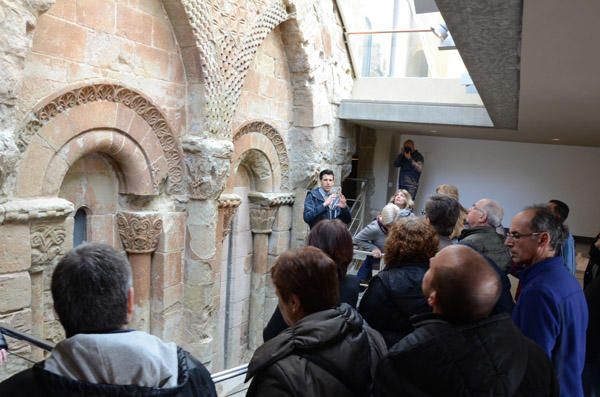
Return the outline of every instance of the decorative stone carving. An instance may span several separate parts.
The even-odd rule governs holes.
[[[282,137],[276,129],[269,124],[259,121],[254,121],[245,124],[237,131],[233,139],[234,142],[245,135],[252,132],[259,133],[267,137],[273,144],[276,150],[281,169],[282,187],[284,189],[289,189],[289,174],[290,170],[289,163],[289,157],[285,143]]]
[[[172,193],[179,194],[184,192],[183,179],[183,162],[178,138],[175,136],[166,119],[158,108],[147,99],[135,91],[115,84],[95,84],[75,89],[62,94],[28,116],[23,126],[17,133],[17,145],[21,153],[25,151],[33,135],[49,121],[58,115],[74,107],[97,101],[105,101],[119,103],[133,110],[147,122],[158,139],[166,158],[168,167],[168,190]]]
[[[159,216],[153,213],[142,213],[120,212],[117,215],[117,224],[119,229],[119,233],[126,252],[138,254],[143,253],[151,253],[157,249],[160,235],[163,223]]]
[[[272,232],[272,228],[275,220],[276,213],[278,208],[276,207],[270,207],[260,206],[250,206],[250,223],[251,229],[254,234],[268,234]]]
[[[271,193],[253,192],[249,192],[248,195],[249,200],[252,204],[271,207],[276,207],[284,205],[293,205],[295,198],[294,193]]]
[[[218,206],[219,210],[223,215],[223,225],[222,238],[224,239],[231,231],[231,221],[241,203],[241,199],[238,195],[232,194],[221,194],[218,200]]]
[[[58,198],[43,198],[41,199],[30,199],[14,200],[0,205],[0,223],[18,222],[22,223],[34,220],[65,217],[74,211],[74,205],[66,200]]]
[[[49,265],[56,258],[64,255],[63,246],[67,235],[64,225],[57,225],[39,224],[31,227],[30,239],[31,247],[31,272],[43,271],[43,267]]]
[[[268,35],[275,27],[289,18],[285,6],[281,0],[271,1],[268,5],[265,0],[250,2],[239,2],[232,0],[211,0],[207,1],[183,0],[183,4],[190,21],[200,55],[202,73],[206,88],[207,101],[206,112],[207,125],[209,133],[224,137],[229,136],[232,120],[238,104],[245,77],[257,50]]]
[[[223,189],[229,175],[231,158],[233,153],[233,145],[230,141],[220,140],[204,139],[192,136],[187,136],[183,142],[183,149],[186,155],[185,160],[191,197],[195,199],[216,199]]]

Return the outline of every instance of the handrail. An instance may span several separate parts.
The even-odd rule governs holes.
[[[21,332],[9,327],[4,327],[0,327],[0,334],[5,335],[18,340],[24,341],[28,343],[44,350],[49,351],[53,350],[54,344],[35,337]]]
[[[221,371],[211,375],[213,382],[216,383],[222,382],[236,377],[241,376],[246,374],[248,369],[248,363],[242,365]]]

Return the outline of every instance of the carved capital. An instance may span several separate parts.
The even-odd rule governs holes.
[[[271,207],[255,205],[250,206],[250,224],[252,232],[256,234],[268,234],[272,232],[272,228],[275,220],[276,213],[278,208],[276,207]]]
[[[191,198],[203,200],[208,199],[215,199],[223,189],[229,175],[230,167],[230,163],[233,151],[233,145],[230,141],[222,140],[203,139],[195,136],[187,136],[183,142],[183,148],[185,155],[185,161],[187,173],[187,179]]]
[[[227,237],[231,231],[231,223],[232,219],[241,203],[241,199],[238,195],[232,194],[221,194],[218,200],[218,206],[219,210],[223,215],[223,226],[222,237],[223,239]]]
[[[156,213],[142,213],[120,212],[117,215],[117,221],[120,237],[127,253],[150,253],[155,251],[158,245],[160,234],[162,230],[162,221]]]
[[[248,197],[251,204],[260,205],[260,206],[277,207],[284,205],[293,205],[295,198],[294,193],[271,193],[253,192],[249,192]]]
[[[54,260],[64,255],[63,243],[65,242],[67,234],[64,225],[37,224],[32,226],[30,234],[31,254],[31,265],[30,272],[34,273],[43,270],[44,266],[50,265]]]

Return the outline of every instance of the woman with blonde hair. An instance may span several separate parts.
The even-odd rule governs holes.
[[[464,228],[468,211],[460,204],[459,197],[459,192],[457,187],[453,185],[447,184],[441,184],[436,188],[435,192],[440,195],[449,197],[459,202],[460,210],[458,219],[452,232],[449,238],[453,240],[457,239],[461,234],[461,233]]]
[[[407,190],[403,189],[398,189],[395,193],[390,199],[389,203],[395,204],[400,210],[399,218],[405,217],[413,215],[412,210],[414,206],[414,202],[410,194]]]

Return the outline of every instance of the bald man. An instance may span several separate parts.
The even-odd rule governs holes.
[[[481,254],[492,260],[500,269],[507,273],[512,264],[511,256],[507,248],[504,244],[504,237],[498,234],[496,230],[501,225],[504,211],[498,202],[488,198],[483,198],[474,203],[468,210],[466,220],[469,226],[463,229],[459,238],[459,242],[469,246]]]
[[[507,314],[490,315],[500,293],[501,287],[499,277],[482,256],[468,246],[452,245],[441,250],[431,261],[430,268],[424,276],[422,287],[424,295],[433,312],[413,317],[414,331],[391,348],[389,353],[379,364],[374,385],[374,396],[526,396],[530,397],[559,396],[558,384],[550,361],[539,347],[520,333]]]

